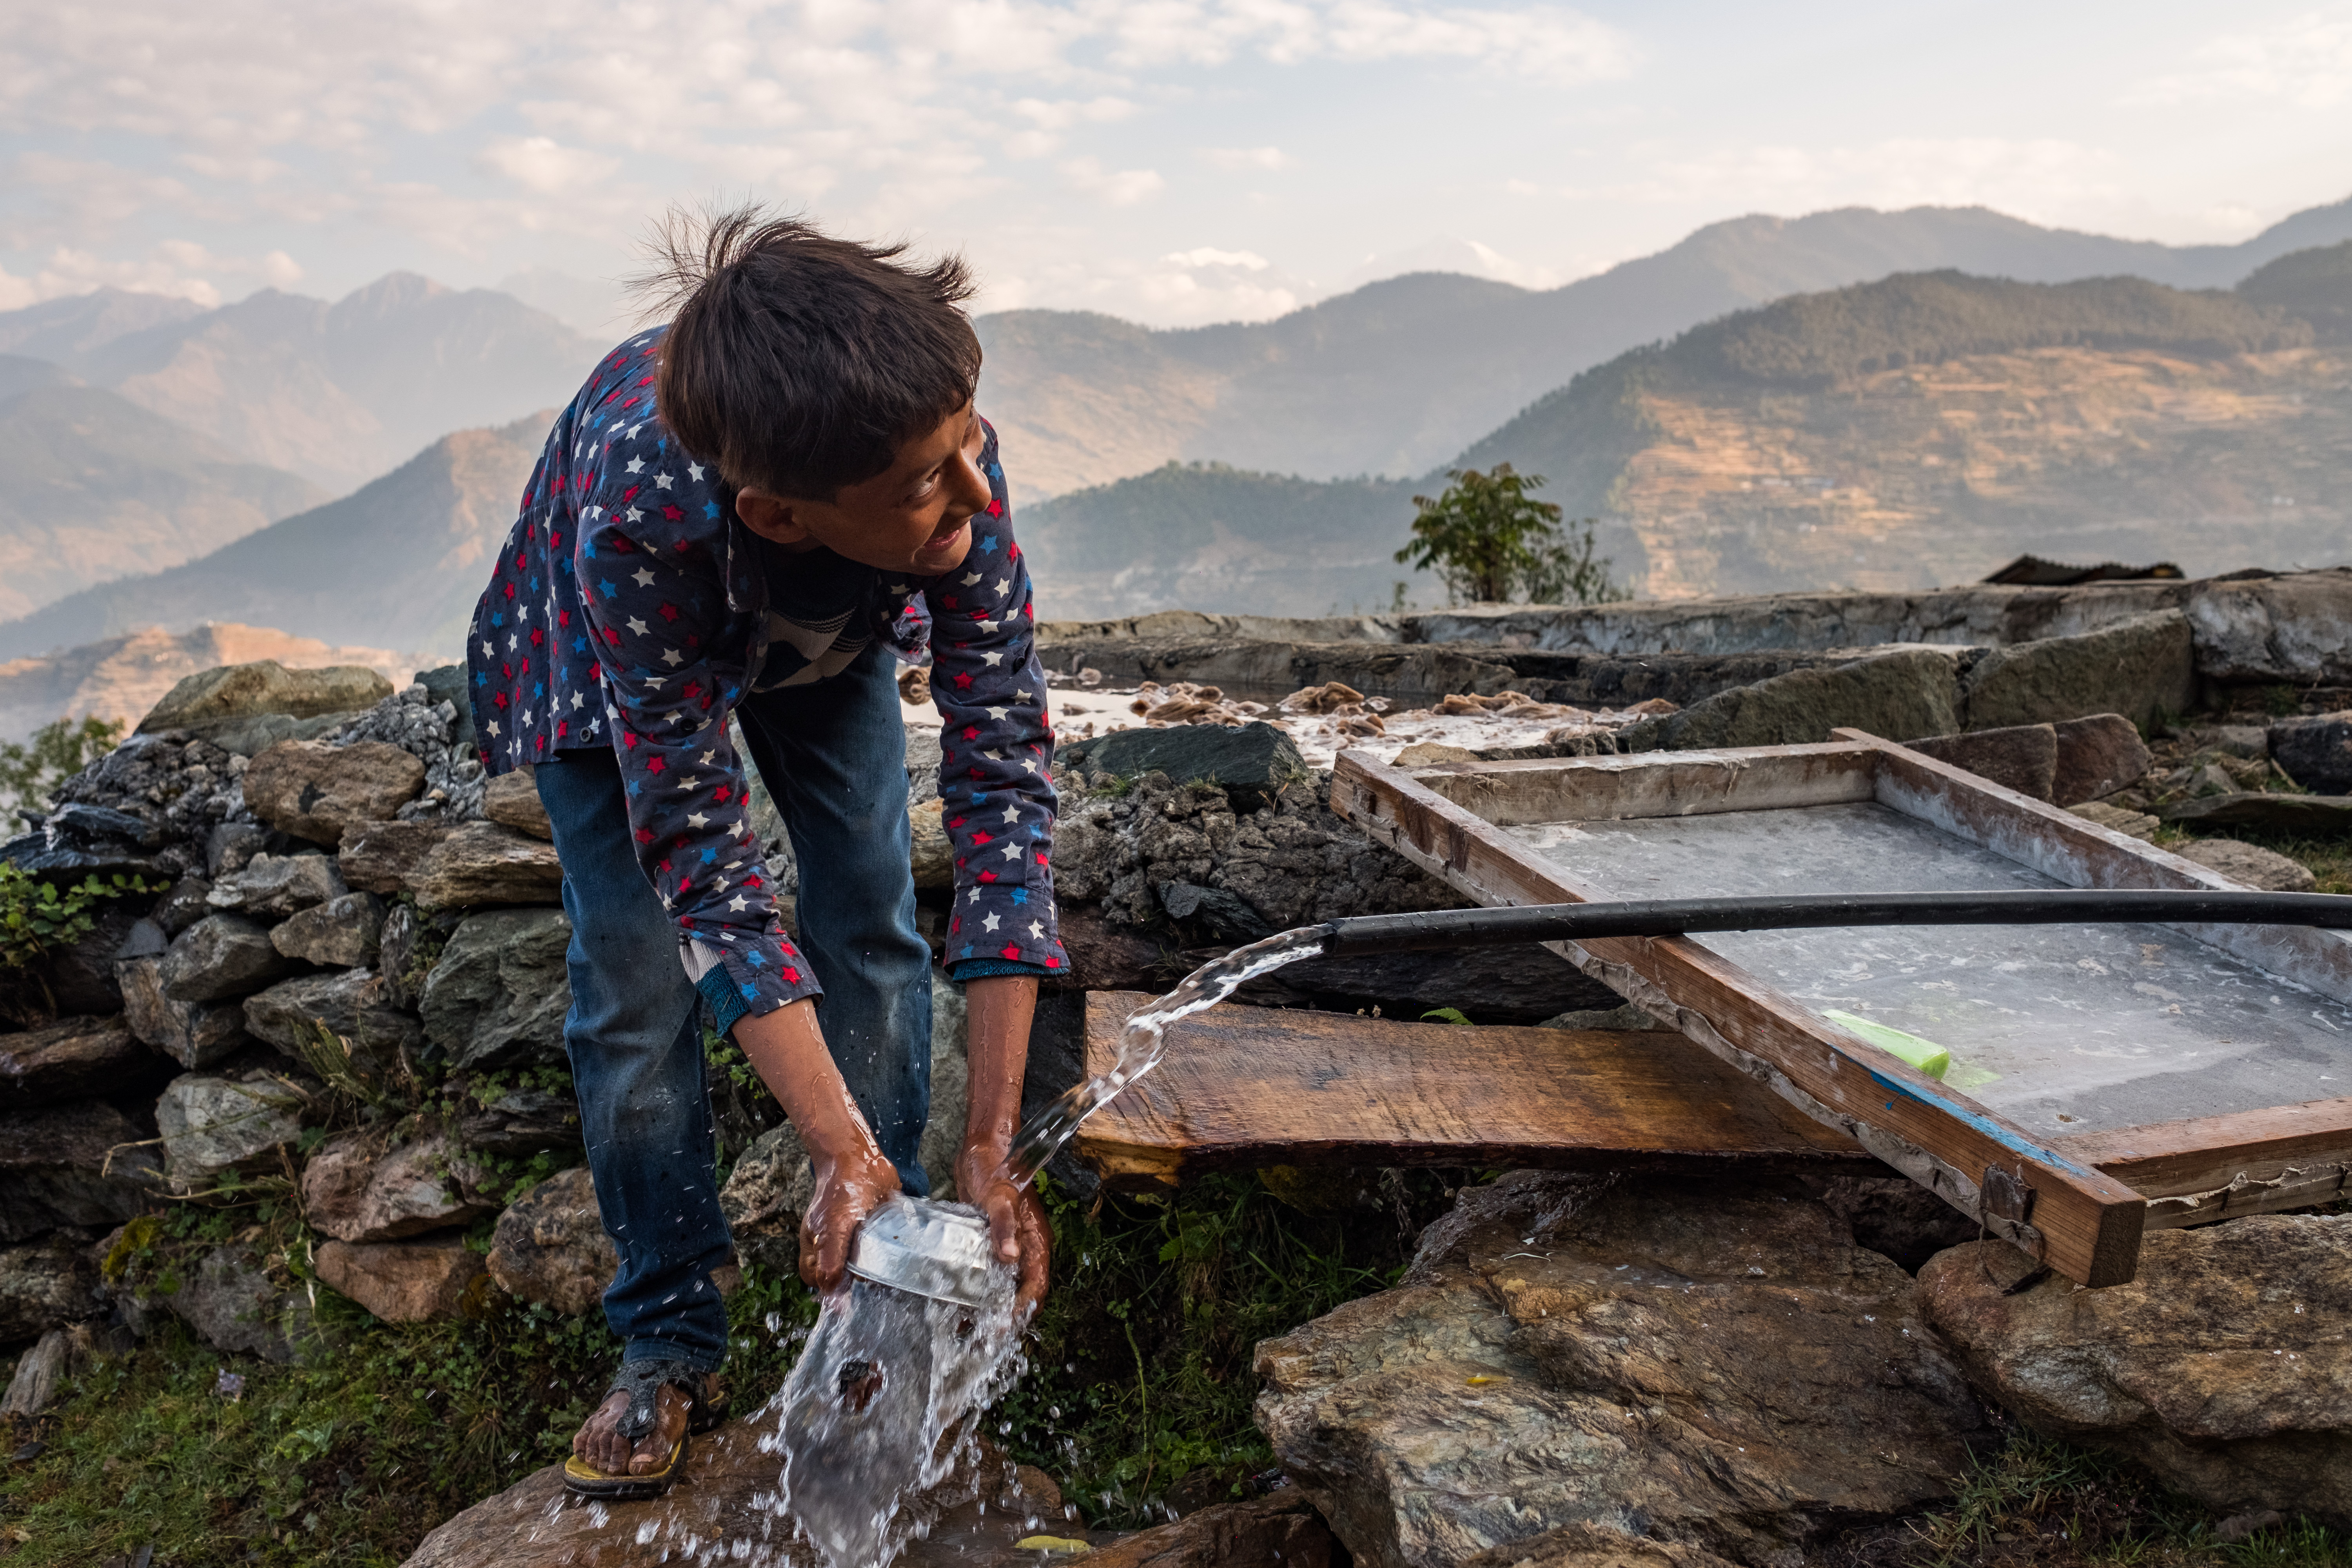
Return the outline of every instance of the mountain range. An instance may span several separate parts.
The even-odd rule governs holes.
[[[207,621],[242,622],[331,644],[357,644],[448,657],[463,646],[465,628],[553,417],[547,410],[498,427],[459,430],[436,440],[399,468],[340,500],[288,517],[196,559],[164,571],[103,583],[0,626],[0,659],[13,659],[158,626],[175,633]]]
[[[2352,553],[2352,511],[2341,496],[2352,457],[2352,241],[2275,258],[2231,290],[2183,290],[2130,277],[2040,285],[1948,271],[1907,274],[1738,311],[1588,370],[1467,447],[1456,464],[1486,469],[1502,462],[1548,480],[1540,497],[1597,524],[1617,583],[1652,598],[1839,585],[1898,591],[1977,578],[2018,552],[2087,561],[2172,559],[2193,574],[2248,565],[2320,564]],[[1056,616],[1108,617],[1187,602],[1257,614],[1320,614],[1385,605],[1405,574],[1388,555],[1407,535],[1412,491],[1442,489],[1443,472],[1414,481],[1315,481],[1199,465],[1175,467],[1029,507],[1023,532],[1040,580],[1055,586]],[[1223,563],[1213,597],[1189,595],[1207,563]]]
[[[1974,275],[2044,282],[2126,274],[2183,288],[2227,287],[2286,252],[2352,238],[2352,199],[2297,213],[2239,245],[2176,247],[2043,227],[1981,208],[1844,209],[1794,218],[1748,216],[1707,226],[1668,249],[1554,289],[1537,291],[1456,274],[1422,273],[1383,280],[1270,321],[1159,331],[1098,314],[1028,310],[982,316],[977,323],[988,355],[982,405],[1003,434],[1007,472],[1018,500],[1037,500],[1190,459],[1312,478],[1425,473],[1582,370],[1723,314],[1800,292],[1827,290],[1901,272],[1956,268]]]

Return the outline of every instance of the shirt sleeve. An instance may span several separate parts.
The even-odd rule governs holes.
[[[947,945],[951,970],[963,961],[988,959],[1055,972],[1068,967],[1055,920],[1051,859],[1056,798],[1050,774],[1053,749],[1048,689],[1035,654],[1034,602],[1025,561],[1013,533],[1005,483],[992,427],[981,460],[994,492],[987,512],[974,518],[972,545],[962,567],[927,583],[923,594],[931,620],[932,692],[942,721],[940,788],[944,823],[955,852],[955,900]]]
[[[755,616],[730,601],[729,531],[715,476],[680,453],[656,424],[618,432],[599,456],[580,523],[576,565],[638,863],[676,926],[685,971],[714,1009],[722,1032],[746,1013],[761,1015],[822,990],[777,920],[767,872],[751,826],[745,763],[730,741],[728,721],[757,655]]]

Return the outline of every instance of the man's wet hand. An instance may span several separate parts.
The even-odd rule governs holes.
[[[1019,1279],[1017,1300],[1019,1315],[1024,1321],[1041,1301],[1048,1288],[1051,1258],[1051,1234],[1045,1212],[1034,1185],[1016,1185],[1005,1173],[1007,1148],[989,1142],[969,1143],[957,1159],[956,1184],[959,1197],[979,1208],[988,1220],[995,1258],[1001,1263],[1017,1266]]]
[[[869,1142],[833,1158],[820,1153],[814,1159],[816,1180],[814,1194],[801,1226],[799,1271],[804,1282],[823,1298],[841,1286],[852,1242],[859,1226],[872,1211],[899,1193],[900,1184],[896,1170]]]

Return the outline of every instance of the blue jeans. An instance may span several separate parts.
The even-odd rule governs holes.
[[[608,750],[563,752],[536,775],[564,872],[562,903],[573,927],[567,960],[572,1000],[564,1030],[599,1213],[621,1261],[603,1300],[609,1328],[625,1342],[625,1361],[677,1357],[710,1371],[724,1360],[728,1318],[710,1273],[727,1260],[732,1244],[718,1202],[714,1140],[703,1058],[701,999],[678,960],[677,931],[636,863],[617,763]],[[873,647],[842,674],[822,682],[751,696],[738,710],[751,754],[784,821],[799,869],[798,942],[824,989],[818,1020],[845,1081],[908,1194],[929,1192],[917,1153],[929,1107],[930,1019],[929,951],[915,927],[902,725],[891,660]]]

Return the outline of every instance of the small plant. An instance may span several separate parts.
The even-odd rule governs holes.
[[[46,809],[58,785],[118,746],[126,730],[121,721],[104,721],[90,715],[78,721],[63,717],[38,730],[28,742],[0,742],[0,822],[5,822],[10,832],[21,830],[22,812]]]
[[[1455,602],[1601,603],[1626,596],[1608,579],[1609,560],[1594,558],[1593,519],[1563,525],[1561,507],[1534,500],[1529,493],[1546,482],[1541,475],[1520,476],[1507,462],[1484,474],[1475,469],[1451,470],[1453,484],[1439,498],[1414,497],[1418,513],[1412,525],[1414,540],[1394,553],[1395,561],[1438,573]]]
[[[1472,1021],[1458,1009],[1451,1007],[1442,1007],[1428,1011],[1422,1015],[1422,1021],[1433,1021],[1456,1025],[1469,1025]]]
[[[11,994],[21,999],[26,983],[38,993],[38,1006],[31,1009],[0,1000],[0,1010],[23,1014],[22,1023],[35,1012],[54,1008],[54,997],[39,970],[41,961],[54,951],[70,947],[92,934],[96,928],[95,911],[100,904],[124,896],[160,893],[169,886],[119,873],[103,879],[92,873],[78,884],[58,885],[32,875],[11,863],[0,862],[0,998]]]

